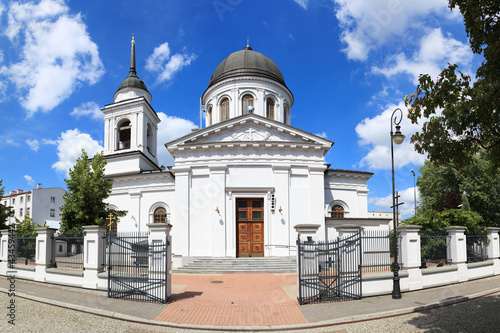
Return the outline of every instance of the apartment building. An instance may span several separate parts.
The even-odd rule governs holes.
[[[11,191],[1,199],[5,206],[11,206],[14,210],[14,216],[9,218],[7,221],[7,225],[12,225],[15,221],[15,217],[19,220],[23,220],[26,214],[33,219],[34,224],[44,225],[45,221],[60,221],[60,208],[64,205],[63,197],[66,192],[65,190],[59,187],[47,188],[43,188],[42,184],[38,184],[36,189],[25,191],[21,189]]]

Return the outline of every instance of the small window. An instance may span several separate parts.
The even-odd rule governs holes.
[[[31,198],[31,196],[29,195],[27,195],[27,202],[30,202]]]
[[[266,105],[266,114],[267,118],[271,119],[275,119],[275,104],[273,99],[271,98],[267,98]]]
[[[26,215],[29,216],[30,216],[30,208],[28,207],[26,211]]]
[[[51,203],[55,203],[55,197],[51,197],[50,200]]]
[[[21,218],[23,215],[23,208],[20,208],[19,215]]]
[[[20,203],[23,203],[23,197],[20,197]]]
[[[161,207],[157,208],[156,208],[154,212],[154,223],[166,223],[167,221],[167,213],[165,208]]]
[[[246,114],[249,113],[248,107],[249,109],[250,105],[252,108],[254,105],[254,101],[253,96],[249,95],[245,95],[242,99],[242,114]]]
[[[229,99],[225,98],[226,99],[223,99],[220,105],[221,121],[224,121],[229,119]]]
[[[147,125],[147,149],[150,154],[154,156],[153,147],[154,142],[154,138],[153,133],[152,126],[149,122]]]
[[[55,217],[55,209],[50,209],[50,217]]]
[[[131,125],[130,121],[126,120],[120,125],[119,130],[119,136],[118,149],[129,149],[130,147],[131,133]]]
[[[15,203],[15,198],[13,198],[12,201],[12,205],[16,204]]]
[[[207,125],[210,126],[212,125],[212,107],[211,105],[208,109],[207,116]]]
[[[331,215],[332,218],[344,218],[344,209],[342,206],[338,205],[334,205],[332,208]]]

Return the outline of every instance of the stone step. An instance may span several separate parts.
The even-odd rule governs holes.
[[[236,258],[205,257],[201,258],[197,258],[185,266],[172,270],[172,273],[182,274],[186,273],[193,274],[239,273],[295,273],[297,269],[296,261],[295,257],[272,257],[250,258]]]

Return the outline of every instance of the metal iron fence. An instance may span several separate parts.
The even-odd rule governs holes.
[[[314,303],[332,301],[342,301],[354,299],[360,299],[362,294],[361,287],[361,263],[362,259],[360,234],[359,232],[351,236],[343,238],[330,242],[315,242],[311,240],[301,241],[299,234],[297,242],[299,281],[299,291],[298,300],[300,304]]]
[[[489,241],[487,235],[466,235],[467,260],[468,262],[472,262],[481,261],[487,260],[487,256],[486,247]]]
[[[15,260],[16,264],[35,266],[36,265],[35,260],[36,241],[36,237],[16,237],[16,255]]]
[[[68,236],[62,237],[58,236],[52,238],[55,243],[55,254],[54,267],[66,269],[72,269],[83,270],[84,250],[84,237],[74,236]]]
[[[108,252],[108,297],[113,298],[120,298],[140,301],[167,303],[167,254],[168,240],[155,244],[149,244],[147,231],[143,233],[128,233],[110,234],[108,238],[109,247]]]
[[[447,248],[449,245],[450,237],[445,230],[441,231],[428,230],[426,231],[420,231],[421,249],[421,268],[425,268],[438,266],[443,266],[449,264],[451,261],[451,259],[447,257]]]
[[[361,238],[361,248],[363,253],[362,262],[362,274],[380,272],[390,272],[394,261],[393,240],[392,233],[388,230],[376,230],[366,229],[362,231]],[[401,236],[398,236],[398,248],[400,249]],[[401,260],[397,260],[401,269],[402,265]],[[398,256],[400,259],[400,250]]]

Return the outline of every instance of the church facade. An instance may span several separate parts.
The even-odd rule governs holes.
[[[205,113],[205,127],[165,144],[165,147],[157,147],[157,131],[160,120],[151,105],[151,95],[143,81],[137,76],[135,65],[135,44],[132,40],[131,64],[129,75],[121,84],[114,96],[114,102],[103,108],[105,128],[104,153],[107,161],[106,175],[114,180],[112,192],[108,200],[109,207],[128,211],[127,215],[119,220],[118,231],[129,232],[146,230],[146,224],[166,221],[172,225],[172,251],[176,268],[196,257],[239,257],[296,256],[296,225],[310,225],[317,228],[316,237],[322,241],[337,237],[335,227],[345,223],[361,225],[366,228],[387,228],[390,220],[368,217],[367,182],[373,174],[368,172],[334,169],[325,164],[324,156],[334,144],[330,141],[292,126],[290,117],[294,98],[275,62],[248,46],[242,50],[232,53],[217,66],[208,85],[201,98]],[[158,149],[168,149],[174,158],[174,165],[167,168],[159,167],[157,156]]]

